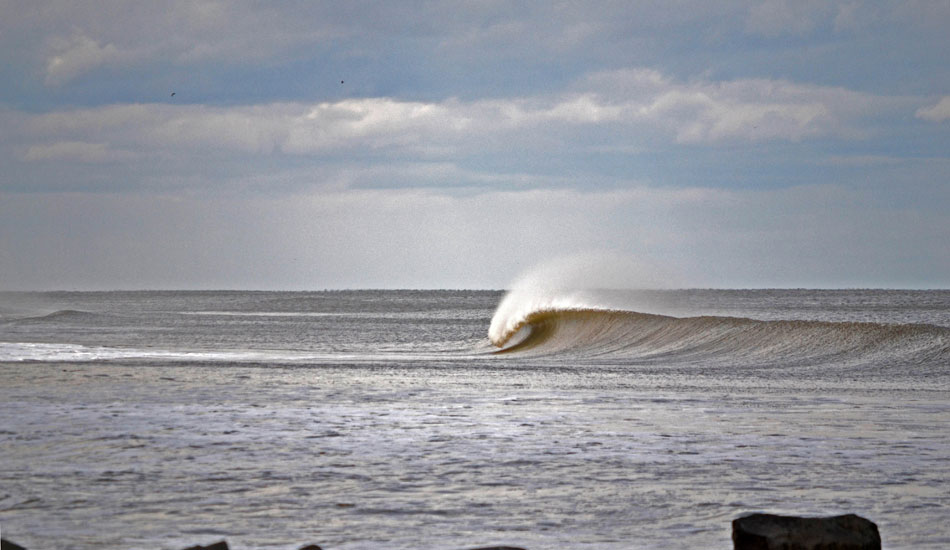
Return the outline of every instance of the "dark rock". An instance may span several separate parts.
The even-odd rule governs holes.
[[[229,550],[228,544],[223,540],[206,546],[196,545],[183,550]]]
[[[0,550],[26,550],[21,546],[5,539],[0,539]]]
[[[822,518],[783,516],[768,514],[753,514],[732,521],[734,550],[881,550],[881,540],[876,524],[862,517],[852,514]]]
[[[300,548],[299,550],[321,550],[323,549],[319,546],[315,544],[311,544]]]

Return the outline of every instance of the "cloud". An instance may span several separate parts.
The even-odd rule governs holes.
[[[921,108],[916,111],[915,116],[918,118],[934,122],[941,122],[950,119],[950,96],[944,96],[937,104],[930,107]]]
[[[0,6],[0,37],[26,35],[30,38],[20,38],[16,46],[41,52],[42,73],[45,84],[50,87],[61,87],[85,75],[104,68],[137,69],[150,73],[176,67],[191,67],[214,64],[249,65],[280,62],[292,59],[296,50],[305,46],[317,49],[330,45],[329,41],[349,32],[347,28],[321,16],[324,7],[299,8],[264,5],[244,1],[224,2],[216,0],[133,2],[113,2],[90,5],[60,0],[41,0],[36,2],[15,2]]]
[[[72,161],[86,163],[99,163],[120,161],[135,158],[137,154],[126,151],[112,150],[106,143],[93,143],[78,141],[63,141],[50,144],[34,145],[28,148],[24,156],[26,160],[33,162],[54,160],[55,161]]]
[[[674,130],[678,143],[710,143],[729,140],[756,140],[779,139],[797,141],[809,136],[835,133],[834,115],[827,105],[820,102],[784,102],[772,100],[760,101],[738,101],[730,96],[729,90],[709,90],[684,88],[665,92],[640,110],[643,115]]]
[[[100,67],[122,61],[127,58],[114,44],[110,43],[103,45],[85,35],[77,34],[67,40],[56,40],[53,48],[55,52],[46,60],[45,81],[47,85],[57,86]]]
[[[397,151],[426,158],[473,154],[476,150],[507,149],[514,140],[528,147],[585,147],[576,133],[579,128],[600,132],[599,145],[639,132],[671,138],[674,142],[713,145],[724,142],[781,140],[798,141],[814,137],[854,138],[862,135],[862,118],[889,108],[887,99],[840,88],[797,84],[782,80],[746,79],[719,82],[706,80],[679,82],[649,69],[598,73],[575,84],[573,90],[540,96],[479,100],[407,101],[383,96],[315,103],[276,103],[231,107],[155,104],[126,104],[32,115],[29,126],[45,142],[95,142],[113,149],[134,148],[143,155],[172,151],[183,153],[204,151],[261,154],[321,155],[356,149],[366,152]],[[34,152],[32,161],[43,157]]]
[[[320,87],[345,73],[348,87],[361,95],[433,100],[541,94],[588,71],[643,65],[662,67],[681,76],[709,69],[736,78],[745,76],[801,78],[871,90],[891,90],[906,77],[908,90],[932,86],[924,76],[940,68],[932,52],[945,51],[946,37],[937,28],[948,10],[942,2],[912,1],[886,4],[855,1],[778,0],[715,3],[690,1],[540,5],[491,2],[469,6],[443,0],[426,1],[424,9],[406,9],[406,4],[353,1],[344,3],[223,1],[219,0],[79,3],[62,0],[11,1],[0,3],[0,76],[49,84],[38,97],[20,93],[18,100],[54,105],[66,96],[86,105],[121,97],[128,101],[139,100],[155,89],[179,89],[187,82],[194,97],[224,103],[314,100],[339,92]],[[67,84],[85,93],[80,102],[60,93]],[[747,35],[795,38],[762,42]],[[834,29],[848,36],[830,37]]]

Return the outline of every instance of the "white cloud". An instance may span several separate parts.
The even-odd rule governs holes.
[[[651,103],[641,108],[643,115],[668,127],[675,132],[677,141],[685,143],[697,142],[704,143],[732,140],[757,140],[780,139],[797,141],[810,136],[838,134],[834,114],[828,106],[819,101],[794,102],[771,99],[736,100],[728,90],[709,90],[684,88],[667,92],[659,96]]]
[[[144,155],[173,151],[183,154],[204,152],[317,155],[356,149],[363,151],[397,151],[424,158],[464,155],[492,149],[508,150],[513,142],[528,148],[586,147],[575,130],[582,127],[600,133],[597,146],[602,149],[614,138],[624,145],[623,136],[634,134],[663,136],[682,143],[714,144],[729,141],[800,140],[815,137],[851,138],[861,135],[862,118],[887,109],[890,100],[839,88],[797,84],[780,80],[748,79],[720,82],[704,80],[678,82],[650,69],[601,73],[579,82],[573,91],[542,96],[474,101],[451,99],[436,102],[406,101],[383,97],[316,103],[278,103],[231,107],[155,104],[119,105],[32,115],[29,126],[40,141],[32,160],[42,159],[45,144],[52,142],[94,142],[112,149],[133,149]]]
[[[588,80],[588,85],[603,92],[613,102],[622,106],[633,118],[648,121],[673,133],[678,142],[711,143],[724,141],[798,140],[815,136],[850,138],[859,136],[861,119],[874,111],[888,108],[886,99],[841,88],[799,84],[783,80],[745,79],[717,82],[704,80],[676,82],[653,70],[624,70],[595,75]]]
[[[935,122],[941,122],[950,119],[950,96],[944,96],[937,104],[930,107],[921,108],[916,111],[916,117],[918,118]]]
[[[358,100],[345,100],[334,103],[323,103],[306,108],[306,113],[289,121],[289,135],[282,149],[288,152],[308,153],[358,143],[375,149],[389,147],[411,146],[424,141],[433,141],[440,136],[460,134],[470,125],[464,111],[456,102],[432,103],[399,101],[387,98],[370,98]]]
[[[113,43],[101,45],[93,39],[78,33],[67,40],[57,40],[53,47],[54,53],[47,59],[45,81],[47,85],[60,85],[99,67],[115,63],[127,58]]]

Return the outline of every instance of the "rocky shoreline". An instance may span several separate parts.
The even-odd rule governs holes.
[[[852,514],[819,518],[811,517],[784,516],[760,513],[743,516],[732,521],[732,537],[735,550],[881,550],[881,538],[876,524],[865,518]],[[193,545],[182,550],[231,550],[225,539],[209,545]],[[0,550],[27,550],[20,545],[0,538]],[[526,550],[525,548],[510,546],[484,546],[467,550]],[[324,550],[321,546],[309,543],[297,550]]]

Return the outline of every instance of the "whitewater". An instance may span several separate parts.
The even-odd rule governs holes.
[[[731,548],[729,521],[753,510],[811,516],[854,512],[878,523],[886,549],[950,548],[950,440],[950,290],[626,290],[601,277],[586,288],[547,273],[516,281],[510,291],[134,292],[0,293],[0,526],[4,536],[30,548],[179,548],[226,538],[233,548],[296,548],[313,542],[327,549],[451,549],[503,544],[528,548],[635,549]]]

